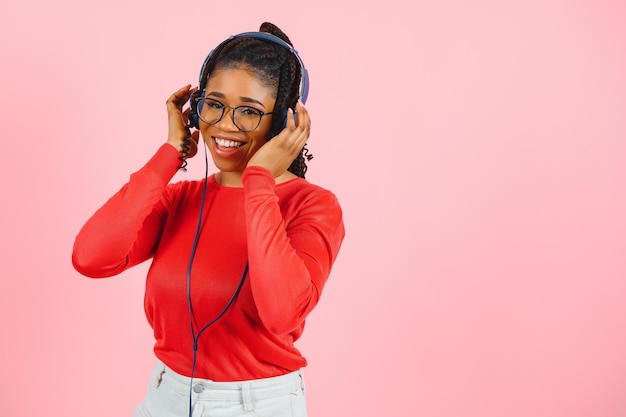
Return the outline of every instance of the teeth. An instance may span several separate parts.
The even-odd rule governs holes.
[[[215,138],[216,143],[221,147],[238,147],[242,145],[240,142],[233,141],[221,139],[219,138]]]

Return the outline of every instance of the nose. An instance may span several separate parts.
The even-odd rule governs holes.
[[[225,131],[239,131],[239,129],[234,122],[234,113],[235,109],[233,108],[227,107],[224,109],[224,113],[222,117],[216,124],[219,128]]]

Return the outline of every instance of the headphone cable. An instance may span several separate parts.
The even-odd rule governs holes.
[[[243,273],[237,288],[224,308],[216,317],[201,328],[196,335],[193,323],[194,315],[191,294],[191,276],[192,268],[198,244],[202,226],[204,208],[208,179],[208,159],[206,143],[203,141],[205,153],[205,175],[201,200],[199,217],[187,270],[187,298],[190,323],[190,327],[193,343],[193,357],[189,390],[189,417],[192,417],[192,392],[197,356],[198,341],[203,332],[221,318],[232,305],[242,289],[249,267],[248,260],[246,262]]]

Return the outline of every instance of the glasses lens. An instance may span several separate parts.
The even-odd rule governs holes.
[[[240,106],[235,109],[234,116],[234,123],[240,130],[245,131],[251,131],[256,129],[260,123],[262,115],[260,111],[252,107]]]
[[[201,98],[198,102],[197,109],[199,118],[206,123],[210,124],[214,124],[218,122],[222,117],[224,113],[225,108],[226,107],[219,102],[215,100],[206,98]]]
[[[233,109],[233,121],[236,127],[241,130],[246,132],[255,130],[259,126],[263,113],[255,108],[247,106],[240,106]],[[221,120],[225,113],[226,109],[230,107],[224,105],[218,101],[210,98],[200,98],[198,101],[197,110],[199,118],[204,122],[208,124],[216,124]]]

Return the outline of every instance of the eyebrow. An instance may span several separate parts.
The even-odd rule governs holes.
[[[253,98],[243,96],[239,98],[242,102],[253,103],[255,103],[265,108],[264,104],[258,100],[257,100]],[[224,99],[226,98],[224,94],[220,92],[215,91],[207,93],[207,97],[212,96],[218,97]]]

